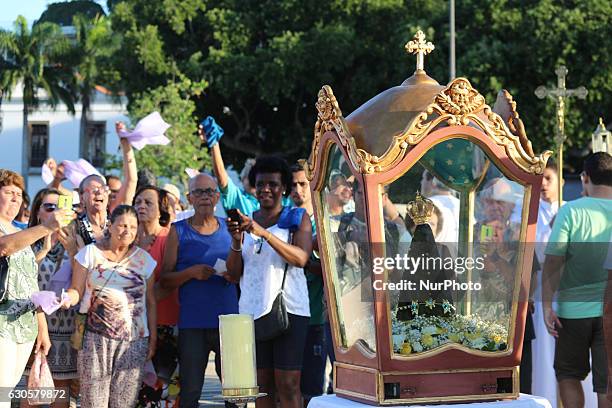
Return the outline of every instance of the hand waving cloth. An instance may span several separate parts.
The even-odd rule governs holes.
[[[163,134],[171,125],[165,122],[159,113],[156,111],[141,119],[132,132],[125,130],[119,132],[119,136],[127,139],[134,148],[140,150],[148,145],[166,145],[170,143],[170,140]]]
[[[72,183],[74,187],[78,187],[81,181],[86,177],[93,174],[100,175],[98,176],[103,177],[97,170],[94,166],[93,166],[87,161],[83,159],[80,159],[75,162],[67,160],[63,161],[65,177]]]
[[[217,124],[215,120],[212,116],[209,116],[201,122],[201,126],[202,126],[205,133],[206,139],[206,143],[208,148],[212,148],[216,144],[218,143],[221,138],[224,134],[224,130]]]

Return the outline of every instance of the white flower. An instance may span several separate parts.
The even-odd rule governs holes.
[[[412,343],[412,347],[415,352],[421,352],[423,351],[423,347],[419,341],[417,341]]]

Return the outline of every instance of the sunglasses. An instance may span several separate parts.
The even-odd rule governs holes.
[[[58,208],[57,205],[58,204],[50,203],[43,203],[41,206],[43,210],[49,213],[53,212]]]

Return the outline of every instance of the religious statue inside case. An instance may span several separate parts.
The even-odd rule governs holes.
[[[418,56],[416,72],[400,85],[383,91],[345,118],[329,85],[322,88],[316,105],[318,112],[312,151],[306,168],[313,192],[320,254],[324,273],[329,318],[335,347],[334,390],[340,396],[377,405],[429,402],[489,400],[518,397],[518,375],[532,268],[534,236],[542,174],[550,151],[535,156],[510,93],[501,91],[492,109],[466,78],[455,79],[443,87],[424,72],[424,56],[435,48],[420,30],[405,48]]]

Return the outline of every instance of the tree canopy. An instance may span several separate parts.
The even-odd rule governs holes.
[[[333,0],[325,2],[306,2],[298,0],[264,0],[253,2],[234,0],[165,0],[161,3],[142,0],[114,0],[111,15],[114,29],[123,35],[123,46],[117,57],[128,97],[163,85],[167,79],[182,75],[194,81],[207,80],[209,85],[203,97],[195,99],[197,119],[212,114],[227,131],[222,143],[231,159],[271,151],[270,145],[292,158],[307,156],[316,114],[314,104],[318,90],[325,84],[331,85],[346,115],[379,92],[398,84],[413,73],[414,58],[405,54],[403,47],[417,29],[422,28],[437,48],[426,60],[426,72],[443,84],[448,82],[448,2],[444,0]],[[552,147],[555,122],[553,102],[535,98],[534,90],[539,85],[553,86],[556,82],[554,67],[563,63],[569,68],[568,87],[586,86],[590,92],[586,101],[569,101],[566,128],[570,145],[584,148],[599,117],[612,108],[611,29],[612,3],[606,0],[562,1],[547,0],[514,2],[505,0],[465,0],[456,5],[457,55],[457,76],[466,76],[492,105],[500,88],[507,88],[514,96],[529,136],[538,150]]]

